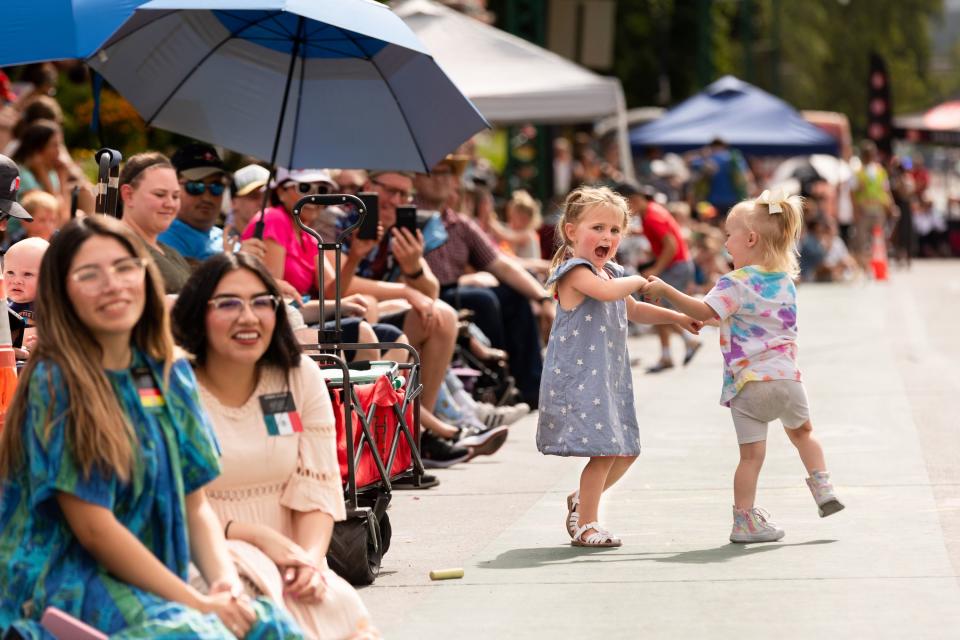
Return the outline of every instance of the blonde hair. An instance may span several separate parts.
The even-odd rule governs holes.
[[[33,216],[39,209],[46,209],[58,214],[59,209],[59,202],[55,196],[47,192],[40,190],[33,190],[26,193],[23,197],[21,203],[24,209]]]
[[[508,204],[508,209],[513,208],[525,213],[531,218],[527,228],[532,229],[537,229],[542,225],[541,210],[541,204],[535,199],[525,190],[514,191]]]
[[[735,216],[743,221],[748,230],[757,234],[761,266],[776,271],[782,271],[795,278],[799,276],[798,251],[797,245],[802,230],[804,205],[801,196],[791,196],[770,204],[753,200],[746,200],[739,203],[731,209],[728,218]],[[781,212],[774,212],[770,210],[773,205],[779,205]]]
[[[102,363],[102,349],[91,331],[80,319],[67,292],[67,282],[74,257],[82,245],[93,236],[116,239],[130,255],[147,261],[144,309],[131,334],[131,344],[163,364],[163,383],[165,387],[175,355],[168,314],[166,310],[162,276],[139,239],[128,226],[111,217],[98,215],[72,220],[57,234],[43,258],[37,292],[37,346],[22,374],[0,435],[0,479],[8,479],[21,472],[27,462],[24,441],[23,426],[33,385],[46,385],[49,397],[66,392],[68,398],[66,414],[46,413],[43,433],[48,439],[56,424],[62,424],[70,453],[86,479],[95,468],[126,483],[137,467],[136,434],[124,413]],[[62,377],[62,388],[52,388],[52,374],[43,379],[33,375],[39,363],[58,366]]]
[[[564,228],[566,224],[578,224],[587,210],[600,206],[609,206],[619,211],[622,215],[622,224],[625,229],[629,223],[629,206],[625,198],[606,187],[581,187],[572,191],[567,197],[563,206],[563,212],[557,224],[556,235],[560,240],[560,244],[554,254],[550,268],[551,274],[562,263],[570,251],[571,243]],[[556,291],[556,283],[550,286],[551,293]]]

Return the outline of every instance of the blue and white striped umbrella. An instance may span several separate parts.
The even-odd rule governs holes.
[[[382,4],[368,0],[154,0],[141,6],[87,62],[132,103],[149,124],[292,168],[327,167],[426,171],[470,136],[488,125],[472,104],[449,79],[402,20]]]

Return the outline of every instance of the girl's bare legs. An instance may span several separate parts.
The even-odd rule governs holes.
[[[619,480],[636,460],[638,456],[619,456],[614,459],[614,462],[609,471],[603,487],[604,492]]]
[[[597,521],[598,517],[599,502],[609,474],[617,458],[607,456],[605,457],[591,457],[583,470],[581,475],[579,493],[580,491],[579,522],[580,526]],[[584,535],[589,534],[593,530],[587,530]]]
[[[765,457],[766,441],[761,441],[740,445],[740,461],[737,467],[734,478],[734,504],[737,509],[748,511],[754,507],[758,478]]]
[[[790,440],[797,449],[801,459],[808,473],[812,475],[816,471],[825,471],[826,468],[823,451],[819,443],[812,435],[812,425],[809,420],[798,428],[785,430]]]

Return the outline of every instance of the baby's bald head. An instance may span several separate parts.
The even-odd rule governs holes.
[[[43,256],[50,244],[45,240],[35,237],[21,240],[10,247],[4,256],[3,263],[3,278],[8,298],[18,303],[28,303],[33,301],[36,295],[37,281]]]

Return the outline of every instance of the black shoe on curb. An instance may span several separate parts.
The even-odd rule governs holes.
[[[415,484],[415,481],[412,475],[404,477],[391,481],[391,487],[395,490],[423,490],[438,486],[440,482],[436,476],[429,474],[422,474],[419,484]]]
[[[423,432],[421,436],[420,453],[424,468],[446,468],[458,463],[465,461],[470,457],[470,451],[464,447],[455,445],[446,440],[439,438],[428,432]]]
[[[500,449],[507,439],[509,431],[508,427],[502,426],[492,428],[488,428],[482,431],[470,429],[461,430],[461,436],[456,443],[463,447],[469,447],[471,451],[470,459],[480,455],[491,455]]]

